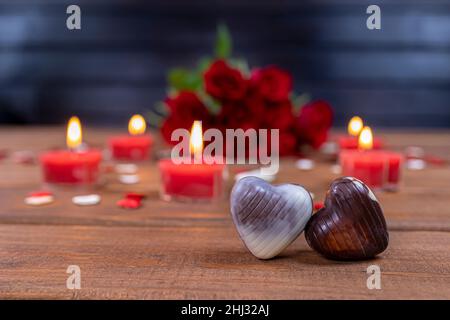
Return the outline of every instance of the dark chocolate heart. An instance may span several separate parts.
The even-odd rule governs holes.
[[[233,188],[231,195],[231,212],[234,223],[241,238],[246,246],[252,254],[261,259],[270,259],[278,254],[298,237],[304,229],[306,224],[311,217],[313,206],[312,200],[309,192],[304,188],[298,185],[290,184],[286,184],[274,186],[259,178],[253,177],[246,177],[239,180]]]
[[[355,178],[347,177],[335,180],[331,185],[325,200],[325,206],[312,216],[306,227],[305,236],[310,247],[329,259],[342,260],[359,260],[372,258],[387,249],[389,237],[385,219],[381,208],[377,199],[371,190],[363,183]]]

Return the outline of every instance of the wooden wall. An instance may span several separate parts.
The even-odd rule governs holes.
[[[203,55],[211,51],[217,22],[222,21],[228,25],[234,37],[234,51],[236,55],[246,57],[252,65],[277,64],[293,72],[297,92],[307,92],[316,98],[325,98],[333,104],[336,112],[336,125],[343,125],[352,114],[360,114],[372,124],[380,126],[405,126],[450,127],[450,0],[401,0],[379,1],[353,0],[312,0],[308,1],[280,0],[241,1],[237,0],[178,0],[174,1],[100,0],[67,1],[63,0],[0,0],[0,123],[53,123],[64,122],[70,114],[78,114],[87,122],[95,124],[123,125],[130,114],[152,108],[155,102],[164,97],[166,88],[165,77],[168,68],[175,66],[190,66]],[[82,10],[82,31],[69,31],[66,27],[66,7],[70,4],[79,4]],[[379,4],[382,10],[382,31],[369,31],[366,27],[366,9],[369,4]]]

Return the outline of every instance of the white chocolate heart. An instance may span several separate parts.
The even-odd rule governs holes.
[[[312,214],[313,208],[313,203],[309,192],[301,186],[292,184],[286,184],[273,186],[261,179],[256,177],[247,177],[239,180],[233,188],[230,199],[232,217],[238,232],[244,243],[251,253],[260,259],[269,259],[275,257],[290,244],[301,234]]]

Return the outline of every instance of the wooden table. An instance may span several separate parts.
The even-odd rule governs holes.
[[[14,164],[9,158],[0,162],[0,298],[112,299],[279,299],[342,298],[347,299],[450,298],[450,170],[448,166],[434,166],[421,171],[406,171],[403,187],[399,193],[378,193],[387,219],[391,237],[389,248],[377,259],[360,262],[334,262],[322,258],[308,247],[302,234],[279,258],[268,261],[259,261],[247,252],[236,233],[230,217],[228,203],[223,203],[216,206],[167,203],[158,199],[158,174],[154,163],[142,166],[139,171],[143,182],[135,187],[118,184],[114,175],[107,176],[105,185],[96,191],[102,195],[102,204],[94,207],[77,207],[71,203],[71,197],[78,192],[64,190],[56,191],[56,203],[43,207],[27,207],[23,201],[26,194],[41,187],[39,166]],[[0,149],[40,151],[64,143],[64,128],[4,128],[0,128]],[[320,201],[331,180],[337,176],[331,172],[329,162],[318,160],[316,168],[311,171],[300,171],[293,166],[293,159],[285,159],[276,182],[296,182],[307,186]],[[401,149],[409,145],[423,146],[427,152],[448,158],[450,154],[450,132],[385,133],[384,137],[392,148]],[[143,191],[149,194],[142,208],[132,211],[117,208],[115,203],[127,190]],[[373,264],[380,265],[382,290],[368,290],[366,268]],[[81,290],[66,289],[68,265],[78,265],[81,269]],[[111,132],[107,130],[87,130],[85,136],[90,144],[102,145]]]

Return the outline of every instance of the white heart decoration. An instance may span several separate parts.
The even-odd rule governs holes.
[[[231,213],[234,223],[241,238],[246,246],[253,255],[260,259],[270,259],[277,255],[294,241],[303,231],[313,212],[313,202],[309,192],[301,186],[292,184],[286,184],[274,186],[259,178],[255,177],[246,177],[241,179],[235,184],[231,193],[230,203],[231,205]]]

